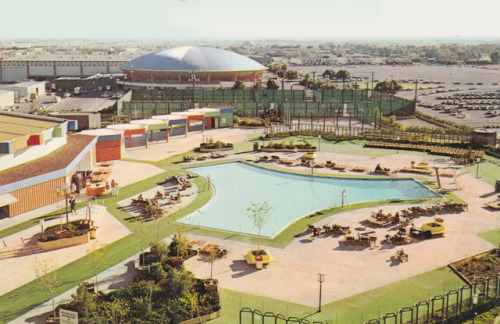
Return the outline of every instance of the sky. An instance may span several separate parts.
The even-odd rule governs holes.
[[[442,38],[464,39],[471,38],[500,38],[500,30],[497,18],[500,8],[499,0],[302,0],[143,0],[139,1],[121,0],[25,0],[21,1],[7,0],[0,7],[0,39],[50,39],[54,38],[75,39],[154,39],[177,40],[213,40],[234,39],[238,40],[289,39],[322,39],[354,38],[371,39],[398,38],[402,39],[419,38],[429,39]]]

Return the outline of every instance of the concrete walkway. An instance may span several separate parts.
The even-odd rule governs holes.
[[[344,249],[339,242],[340,238],[330,237],[316,238],[304,233],[284,249],[266,248],[277,260],[261,272],[243,262],[242,254],[256,246],[251,244],[205,237],[188,236],[192,240],[203,240],[209,243],[217,243],[230,246],[234,249],[227,257],[214,263],[215,278],[219,279],[221,287],[315,307],[317,294],[317,284],[316,277],[318,272],[325,273],[328,279],[324,284],[324,299],[326,303],[350,296],[431,270],[458,259],[491,249],[492,245],[477,236],[481,232],[500,227],[500,213],[493,213],[481,207],[489,198],[481,198],[493,192],[493,187],[467,175],[463,175],[456,180],[452,178],[443,178],[443,187],[452,189],[459,188],[455,193],[470,203],[469,212],[460,214],[442,215],[449,231],[443,239],[424,241],[404,247],[410,256],[410,262],[399,265],[393,264],[392,258],[396,248],[380,245],[374,249]],[[185,138],[172,139],[170,143],[150,145],[148,149],[135,149],[126,151],[126,157],[145,161],[158,160],[189,150],[188,144],[197,146],[203,137],[211,131]],[[408,166],[411,160],[419,160],[414,156],[399,155],[393,154],[383,157],[356,156],[320,152],[319,160],[331,160],[341,164],[366,166],[372,168],[379,163],[384,167]],[[128,285],[133,275],[133,262],[138,259],[138,254],[99,274],[100,281],[108,282],[101,287],[108,289],[114,289]],[[363,209],[336,215],[316,223],[316,225],[339,223],[353,228],[360,227],[360,223],[369,216],[373,209]],[[200,277],[208,277],[210,273],[210,264],[196,257],[186,261],[186,268]],[[50,310],[52,305],[48,302],[10,323],[43,323],[39,314]],[[235,141],[246,139],[246,133],[239,130],[232,130]],[[433,163],[448,167],[448,160],[428,158]],[[380,240],[385,236],[387,229],[377,229],[375,234]],[[394,211],[406,208],[401,206],[384,207],[384,211]],[[67,300],[74,290],[57,297],[59,301]],[[126,161],[116,161],[115,166],[127,166]],[[122,187],[126,180],[116,179]],[[465,240],[471,243],[464,246],[461,242]],[[434,176],[427,176],[430,181],[435,180]],[[371,274],[367,276],[367,263]],[[297,158],[291,155],[283,155],[289,158]],[[428,219],[420,219],[418,225]],[[123,176],[125,179],[128,173],[124,171]],[[215,140],[224,139],[213,136]],[[327,172],[325,168],[319,172]],[[356,285],[349,284],[356,281]]]

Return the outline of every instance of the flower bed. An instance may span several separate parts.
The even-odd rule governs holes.
[[[231,143],[226,143],[219,141],[213,142],[213,139],[209,139],[209,143],[201,143],[199,148],[200,152],[206,152],[221,151],[225,151],[234,149],[234,145]]]
[[[277,148],[261,147],[260,150],[264,152],[295,152],[295,148]],[[297,148],[296,151],[299,152],[316,152],[316,148],[314,147],[312,148]]]
[[[84,219],[83,219],[73,221],[68,223],[70,224],[54,225],[46,228],[37,242],[37,245],[43,250],[50,250],[88,243],[90,240],[90,233],[92,226],[91,221]]]
[[[46,251],[63,248],[88,243],[90,240],[90,232],[87,232],[86,234],[53,240],[44,242],[42,241],[37,241],[37,246],[44,251]]]
[[[86,219],[81,219],[73,221],[69,222],[69,224],[55,225],[47,227],[42,234],[40,240],[38,241],[45,242],[62,239],[63,238],[69,238],[83,235],[88,233],[92,226],[91,222]]]

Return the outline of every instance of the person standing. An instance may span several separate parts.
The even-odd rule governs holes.
[[[111,188],[112,196],[115,196],[116,194],[116,184],[114,180],[115,179],[111,180]]]
[[[71,210],[72,215],[76,215],[77,214],[76,211],[76,200],[75,196],[72,196],[70,200],[70,204]]]

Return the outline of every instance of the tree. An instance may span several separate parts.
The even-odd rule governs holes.
[[[57,265],[54,261],[50,259],[40,260],[37,258],[35,258],[34,269],[36,278],[38,279],[44,288],[46,290],[50,293],[52,301],[53,311],[53,316],[56,317],[55,302],[55,291],[57,283]]]
[[[267,89],[270,90],[276,90],[280,88],[280,87],[276,82],[274,79],[270,79],[269,81],[268,79],[267,85]]]
[[[140,245],[141,250],[141,254],[143,254],[144,248],[144,242],[148,236],[149,232],[149,223],[145,223],[143,222],[137,221],[134,229],[134,233],[138,240]]]
[[[336,78],[344,81],[352,79],[351,78],[351,73],[346,70],[339,70],[335,75]]]
[[[269,219],[272,208],[267,202],[265,202],[259,205],[259,204],[252,202],[250,207],[247,208],[247,215],[253,222],[255,227],[258,228],[258,251],[260,248],[260,235],[262,227],[266,224]]]
[[[493,64],[498,64],[499,62],[499,53],[497,50],[496,52],[492,52],[490,55],[492,65]]]
[[[323,77],[330,79],[336,77],[336,74],[334,70],[332,69],[326,69],[322,74]]]
[[[218,259],[219,251],[218,249],[211,249],[208,254],[209,259],[211,263],[211,268],[210,279],[213,279],[213,263]]]
[[[106,246],[104,243],[99,250],[97,247],[97,242],[94,242],[91,249],[87,251],[89,253],[90,259],[91,264],[94,270],[95,276],[95,280],[96,292],[99,291],[98,286],[98,274],[99,270],[105,263],[104,253],[103,253]]]
[[[393,95],[399,91],[400,91],[404,88],[395,80],[390,80],[392,81],[383,80],[385,81],[378,82],[375,87],[374,89],[377,91],[384,93],[391,94]]]
[[[240,81],[241,80],[236,80],[232,87],[232,89],[238,90],[242,90],[245,89],[245,85],[244,82]]]

